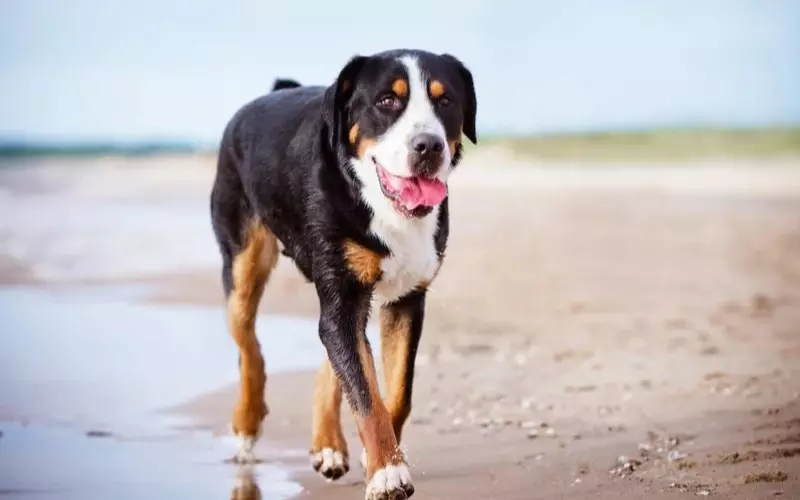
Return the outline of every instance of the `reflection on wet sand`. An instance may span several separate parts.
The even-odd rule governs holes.
[[[253,467],[249,465],[240,465],[238,469],[236,484],[231,492],[230,499],[233,500],[261,500],[262,498],[261,491],[256,481]]]

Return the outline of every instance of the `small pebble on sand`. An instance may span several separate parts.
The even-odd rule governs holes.
[[[667,454],[667,459],[671,462],[673,462],[682,460],[687,457],[687,455],[677,450],[672,450]]]

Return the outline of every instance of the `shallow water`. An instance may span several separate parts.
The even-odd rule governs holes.
[[[4,498],[18,498],[28,500],[107,500],[174,499],[219,500],[232,498],[273,500],[284,499],[300,493],[302,487],[288,480],[287,472],[275,465],[260,464],[252,468],[242,468],[223,463],[219,458],[222,452],[220,442],[201,436],[184,435],[174,440],[128,440],[115,437],[91,438],[76,430],[64,428],[26,427],[6,423],[0,425],[0,494]],[[233,497],[237,487],[242,496]]]
[[[151,305],[135,302],[136,288],[47,290],[19,287],[0,288],[0,419],[12,415],[17,418],[41,422],[56,419],[60,423],[79,423],[90,426],[140,427],[153,419],[143,418],[158,409],[170,406],[236,381],[238,376],[237,349],[225,330],[224,311],[220,308]],[[324,351],[318,339],[316,322],[312,320],[274,316],[260,316],[257,321],[259,336],[268,359],[270,372],[314,368],[323,360]]]
[[[135,287],[61,288],[8,287],[0,289],[0,432],[0,494],[30,498],[229,498],[241,469],[222,462],[235,450],[229,439],[215,439],[208,433],[191,433],[174,427],[179,421],[164,416],[159,411],[238,380],[237,351],[227,332],[222,308],[151,305],[135,301],[144,290]],[[270,372],[316,368],[324,356],[315,320],[261,315],[256,323]],[[286,470],[274,463],[258,465],[254,471],[264,499],[275,499],[299,492],[299,486],[286,480]],[[110,431],[112,437],[90,438],[85,434],[90,430]]]

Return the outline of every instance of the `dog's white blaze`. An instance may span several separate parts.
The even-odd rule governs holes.
[[[425,281],[432,279],[438,267],[439,262],[434,243],[434,236],[438,227],[439,206],[434,207],[430,214],[422,218],[408,218],[398,213],[383,193],[373,164],[370,158],[374,155],[383,168],[396,175],[411,176],[408,164],[409,144],[413,135],[424,132],[439,135],[446,144],[446,136],[444,126],[436,115],[428,95],[425,79],[415,58],[405,56],[400,59],[407,71],[409,83],[409,101],[402,115],[365,155],[363,160],[353,159],[353,169],[363,184],[362,197],[374,213],[369,230],[389,248],[391,255],[382,260],[382,277],[375,287],[374,293],[376,301],[383,304],[397,300]],[[449,173],[451,160],[449,148],[444,149],[443,164],[438,177],[445,183]]]
[[[375,155],[382,167],[392,174],[400,176],[412,176],[408,162],[409,146],[413,137],[421,133],[428,133],[438,136],[445,145],[447,140],[445,128],[435,113],[433,106],[428,94],[427,83],[420,67],[416,59],[410,56],[404,56],[399,59],[405,68],[408,77],[409,97],[406,107],[396,122],[379,138],[378,143],[371,149],[371,154]],[[437,176],[441,181],[446,182],[451,160],[449,148],[444,148],[442,166]]]

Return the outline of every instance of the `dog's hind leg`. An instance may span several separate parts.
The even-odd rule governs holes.
[[[222,258],[222,280],[227,306],[227,322],[229,333],[237,344],[239,352],[240,387],[238,399],[232,417],[232,429],[238,440],[238,459],[248,461],[253,459],[252,449],[260,434],[262,423],[268,412],[265,400],[266,378],[265,365],[255,330],[257,309],[267,281],[278,259],[278,247],[276,235],[254,214],[247,200],[236,167],[236,161],[231,148],[223,145],[220,149],[217,173],[210,199],[212,225]]]
[[[265,400],[266,378],[265,364],[256,334],[255,327],[258,306],[270,274],[278,259],[278,243],[275,235],[254,212],[245,194],[237,166],[240,161],[235,154],[235,149],[228,140],[226,131],[226,138],[220,148],[216,176],[210,198],[211,221],[222,258],[222,280],[227,306],[227,325],[230,334],[238,346],[240,379],[239,396],[232,417],[232,429],[238,440],[238,460],[243,461],[253,461],[253,447],[260,434],[262,423],[269,411]]]
[[[341,384],[332,367],[330,361],[326,358],[322,364],[316,377],[312,421],[312,442],[310,451],[312,467],[324,477],[331,480],[337,480],[349,471],[349,456],[346,440],[342,431],[341,418],[342,389]]]
[[[259,436],[262,423],[269,411],[265,401],[266,377],[265,364],[255,330],[255,326],[258,306],[271,271],[277,262],[278,248],[276,237],[265,225],[258,221],[253,221],[244,227],[241,249],[232,258],[230,269],[230,290],[227,297],[227,309],[228,329],[239,349],[240,385],[239,398],[233,414],[232,429],[237,437],[239,449],[239,459],[245,461],[252,460],[252,448]]]

